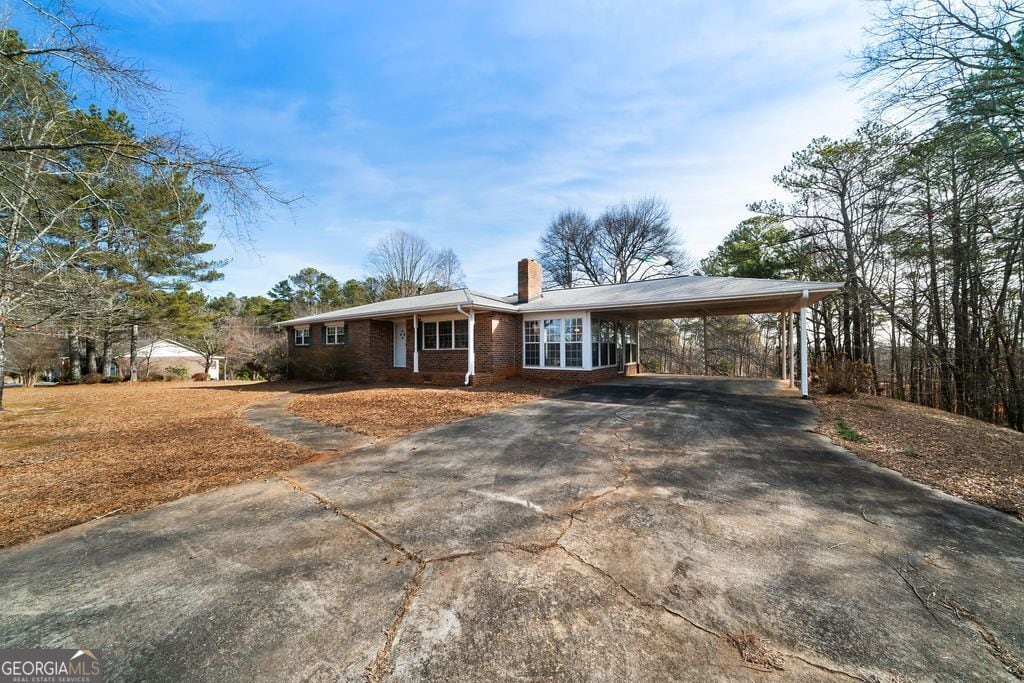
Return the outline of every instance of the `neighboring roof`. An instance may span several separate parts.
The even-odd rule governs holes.
[[[154,340],[138,344],[136,353],[140,356],[157,357],[187,357],[191,354],[203,358],[203,354],[195,349],[183,343],[168,339],[154,339]],[[171,355],[162,355],[158,353],[158,349],[166,350],[169,347],[173,347],[177,350],[181,350]],[[125,352],[118,357],[122,358],[128,357],[129,353]],[[223,355],[215,355],[211,358],[224,359]]]
[[[454,308],[459,305],[480,309],[527,313],[551,310],[609,310],[643,307],[651,310],[676,306],[695,311],[721,306],[743,307],[748,300],[750,312],[757,312],[762,308],[772,311],[780,310],[781,303],[798,298],[806,288],[813,303],[840,289],[844,283],[832,282],[696,276],[679,276],[634,282],[589,286],[544,291],[540,297],[518,305],[516,296],[502,297],[484,294],[466,289],[402,298],[283,321],[277,325],[294,325],[355,319],[382,318]]]
[[[391,317],[409,313],[449,309],[459,306],[471,306],[478,309],[495,310],[515,312],[518,307],[507,298],[488,295],[465,288],[443,292],[400,298],[303,317],[276,323],[280,325],[292,325],[366,318]]]

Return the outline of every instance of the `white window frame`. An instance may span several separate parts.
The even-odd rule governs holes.
[[[417,333],[419,337],[419,342],[422,347],[418,350],[427,351],[468,351],[469,345],[469,333],[468,318],[460,318],[442,317],[444,318],[422,319],[418,322],[423,326],[423,334]],[[457,346],[456,341],[455,322],[464,322],[467,326],[467,342],[465,346]],[[440,346],[440,324],[448,323],[451,327],[451,346]],[[426,325],[435,325],[434,342],[436,346],[430,347],[426,346]]]
[[[311,345],[311,336],[309,326],[297,327],[293,329],[293,338],[295,346],[307,347]],[[301,332],[302,334],[303,341],[298,340]]]
[[[324,343],[327,345],[340,345],[344,343],[344,323],[339,323],[332,325],[325,325],[324,338]],[[332,330],[334,331],[333,335],[334,341],[331,340],[332,336]]]
[[[591,330],[595,329],[600,330],[600,325],[603,321],[613,324],[613,338],[612,342],[616,348],[616,356],[619,356],[623,351],[619,341],[619,333],[615,326],[615,320],[607,318],[594,318],[591,322]],[[618,363],[618,357],[614,363],[601,364],[600,357],[600,348],[597,358],[592,358],[592,369],[617,367]],[[593,354],[593,340],[591,331],[590,344],[591,354]],[[599,338],[599,347],[606,343]]]
[[[526,369],[534,369],[572,371],[581,371],[590,370],[589,313],[580,311],[553,311],[544,313],[531,314],[523,317],[521,329],[521,351],[522,367]],[[581,366],[566,366],[566,321],[570,319],[579,319],[582,329],[580,342],[567,342],[581,344]],[[545,353],[548,342],[544,321],[556,320],[560,320],[559,349],[560,353],[559,357],[560,365],[545,365]],[[539,342],[529,342],[539,344],[539,365],[526,365],[526,328],[527,322],[538,322],[540,330]]]

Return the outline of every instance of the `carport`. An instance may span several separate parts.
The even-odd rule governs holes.
[[[525,312],[585,308],[588,315],[631,321],[778,313],[781,320],[782,378],[794,386],[798,372],[801,396],[808,396],[808,333],[811,307],[842,288],[842,283],[833,282],[691,276],[677,277],[601,286],[545,291],[542,297],[519,307]]]

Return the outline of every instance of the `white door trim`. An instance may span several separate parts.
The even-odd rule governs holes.
[[[407,329],[406,321],[404,320],[393,321],[393,367],[398,368],[405,368],[407,365]]]

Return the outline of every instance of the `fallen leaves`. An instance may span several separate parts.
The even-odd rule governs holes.
[[[566,386],[507,382],[495,386],[463,388],[388,387],[359,388],[332,393],[301,396],[290,403],[289,411],[302,417],[383,439],[392,439],[435,426],[495,411],[563,391]]]
[[[188,495],[269,474],[304,462],[315,456],[310,450],[272,438],[244,421],[242,410],[247,406],[298,388],[292,383],[180,383],[109,384],[8,389],[5,396],[9,409],[0,414],[0,544],[6,546],[95,518],[139,510]]]
[[[962,498],[1024,517],[1024,434],[976,420],[906,402],[871,396],[814,396],[822,412],[820,431],[838,443],[866,459]],[[836,425],[840,419],[865,438],[862,442],[843,440]]]

